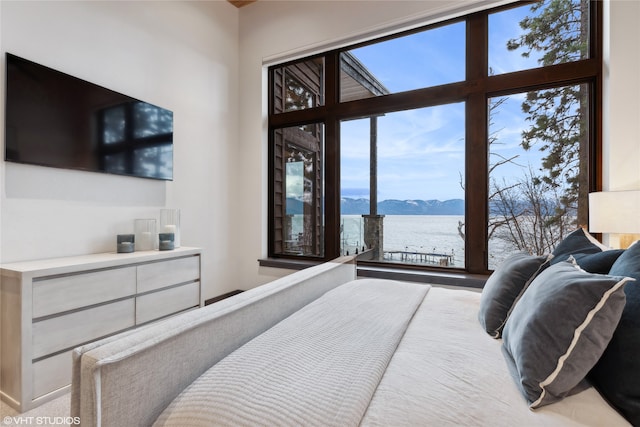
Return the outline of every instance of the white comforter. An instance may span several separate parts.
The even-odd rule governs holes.
[[[174,401],[160,416],[154,425],[179,427],[196,426],[207,427],[216,425],[229,426],[357,426],[362,418],[392,356],[429,287],[397,282],[391,293],[387,282],[370,279],[350,282],[336,288],[279,323],[234,352],[207,371],[182,393]]]
[[[533,412],[529,408],[510,375],[501,352],[501,342],[486,335],[477,320],[480,293],[446,289],[400,282],[363,279],[336,288],[239,349],[205,373],[174,401],[157,420],[157,426],[213,426],[217,425],[314,426],[516,426],[629,426],[627,422],[608,405],[593,388]]]
[[[630,426],[627,422],[605,402],[595,389],[591,388],[535,411],[530,410],[510,374],[501,352],[501,340],[495,340],[483,331],[477,320],[478,307],[480,294],[476,292],[446,289],[433,287],[416,313],[404,337],[395,353],[362,421],[361,426],[502,426],[515,427],[538,426],[588,426],[601,427]]]

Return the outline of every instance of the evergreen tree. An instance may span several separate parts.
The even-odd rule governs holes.
[[[521,145],[526,151],[535,146],[546,153],[542,163],[542,181],[554,188],[565,187],[558,207],[551,221],[561,221],[565,215],[576,215],[578,224],[583,225],[587,223],[588,177],[588,135],[587,131],[588,95],[585,85],[573,85],[529,92],[522,106],[523,112],[527,113],[532,126],[523,132]],[[588,0],[549,0],[531,5],[531,14],[522,20],[519,25],[526,32],[518,38],[510,40],[507,45],[508,50],[524,49],[522,56],[529,57],[534,51],[541,54],[539,61],[541,66],[548,66],[586,58],[588,54],[588,34],[589,4]]]

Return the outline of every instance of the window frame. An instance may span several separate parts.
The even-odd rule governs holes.
[[[268,261],[262,265],[283,266],[327,261],[340,256],[339,234],[340,218],[340,121],[366,117],[392,112],[433,106],[456,102],[466,102],[465,137],[465,227],[465,269],[399,264],[370,261],[363,262],[370,266],[427,272],[460,273],[485,275],[491,272],[488,268],[488,198],[489,192],[488,147],[488,98],[564,85],[585,84],[590,85],[589,134],[589,191],[599,191],[602,184],[602,2],[591,0],[590,5],[590,51],[587,59],[496,75],[488,75],[488,18],[490,14],[522,5],[520,2],[502,6],[369,41],[332,50],[309,57],[271,66],[268,70],[268,95],[269,103],[268,126],[268,189],[269,193],[268,218]],[[466,23],[466,77],[464,81],[356,100],[340,102],[340,53],[359,47],[461,21]],[[324,257],[288,256],[274,253],[274,213],[274,168],[273,137],[275,129],[322,122],[325,132],[324,174],[325,206]],[[324,58],[324,104],[314,108],[278,113],[273,112],[273,70],[313,58]]]

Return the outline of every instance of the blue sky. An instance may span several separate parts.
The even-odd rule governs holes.
[[[393,199],[433,199],[444,200],[465,197],[460,182],[464,170],[464,102],[430,108],[392,113],[378,119],[378,200]],[[397,92],[464,80],[465,24],[457,23],[425,32],[350,51],[392,92]],[[341,153],[342,197],[369,198],[369,119],[343,121],[341,128]],[[522,33],[518,23],[530,8],[523,7],[493,15],[490,20],[490,66],[495,74],[536,67],[536,58],[522,58],[520,52],[507,52],[506,41]],[[498,113],[493,116],[493,130],[498,130],[499,145],[494,145],[493,150],[506,157],[518,154],[520,165],[539,164],[540,154],[536,149],[526,153],[519,146],[521,131],[527,127],[520,107],[524,94],[510,96]],[[514,166],[500,167],[500,174],[509,177],[521,176],[521,168]]]

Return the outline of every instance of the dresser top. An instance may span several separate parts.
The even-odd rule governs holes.
[[[151,251],[141,251],[129,253],[118,253],[114,252],[91,254],[76,256],[17,262],[0,264],[0,271],[3,276],[14,277],[20,277],[26,275],[37,277],[72,273],[87,270],[110,268],[139,263],[157,261],[184,256],[201,254],[201,249],[192,247],[180,247],[172,250],[162,251],[155,250]]]

